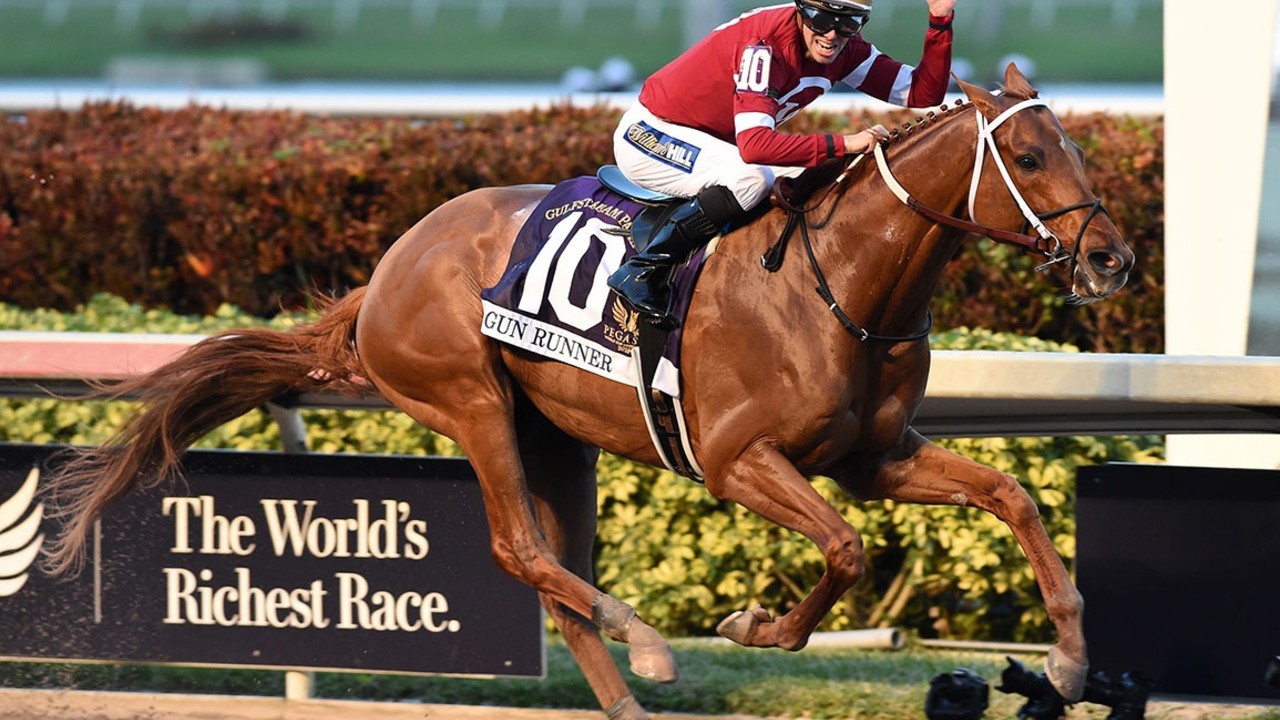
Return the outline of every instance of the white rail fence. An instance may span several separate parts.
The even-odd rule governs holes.
[[[926,398],[913,425],[927,436],[948,437],[1210,433],[1275,433],[1280,444],[1280,358],[968,351],[936,351]],[[0,397],[48,397],[48,390],[64,397],[74,397],[88,390],[88,381],[111,381],[151,371],[199,340],[200,336],[119,334],[19,332],[0,332]],[[296,411],[300,408],[350,408],[383,409],[390,407],[380,398],[357,399],[327,394],[305,394],[269,409],[281,426],[287,445],[305,447],[305,426]]]
[[[681,7],[679,0],[0,0],[0,13],[9,8],[41,9],[44,25],[57,28],[67,22],[71,13],[83,10],[112,10],[116,29],[129,30],[138,26],[145,13],[162,12],[167,14],[182,13],[193,23],[217,18],[258,17],[268,21],[283,21],[293,12],[330,13],[334,30],[341,31],[356,27],[364,10],[390,10],[403,11],[405,18],[417,27],[428,27],[436,21],[442,8],[471,10],[478,26],[487,29],[501,27],[510,9],[526,9],[555,13],[564,27],[584,28],[589,8],[631,8],[634,12],[634,21],[637,26],[650,29],[657,27],[664,9]]]
[[[1273,433],[1280,443],[1280,357],[1210,357],[1120,354],[1025,353],[973,351],[935,351],[927,395],[913,426],[930,437],[1152,434],[1167,433]],[[0,398],[48,398],[50,392],[70,401],[85,394],[94,382],[110,382],[152,371],[200,340],[202,336],[93,333],[0,331]],[[268,404],[267,409],[280,426],[285,452],[303,452],[307,450],[306,424],[298,410],[306,408],[388,409],[384,400],[310,393]],[[286,674],[286,698],[301,701],[313,695],[311,674],[293,670]]]

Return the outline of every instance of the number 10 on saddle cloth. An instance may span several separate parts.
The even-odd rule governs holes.
[[[517,235],[505,273],[496,285],[482,291],[483,316],[482,331],[486,336],[636,388],[640,380],[631,352],[638,342],[640,317],[611,291],[604,281],[634,252],[627,235],[631,222],[645,206],[605,189],[594,176],[584,176],[561,182],[540,202]],[[680,331],[672,331],[656,370],[652,387],[672,397],[679,397],[679,355]],[[686,313],[697,274],[706,255],[701,249],[677,271],[673,284],[676,317]]]

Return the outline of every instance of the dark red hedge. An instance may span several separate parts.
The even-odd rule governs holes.
[[[612,159],[610,136],[618,112],[605,108],[555,108],[457,120],[322,118],[286,112],[236,112],[197,107],[168,112],[108,102],[75,109],[8,116],[0,125],[0,300],[26,307],[70,308],[101,291],[185,313],[207,313],[226,301],[263,316],[303,304],[309,291],[343,289],[364,284],[381,254],[397,236],[438,204],[468,190],[488,185],[551,182],[587,172]],[[972,242],[948,271],[934,306],[939,328],[969,326],[1034,335],[1101,351],[1160,352],[1163,347],[1163,120],[1084,115],[1062,117],[1065,128],[1088,152],[1091,181],[1140,258],[1129,287],[1109,301],[1081,308],[1063,307],[1051,286],[1031,273],[1032,260],[985,242]],[[862,116],[806,115],[795,122],[797,130],[862,126],[863,120],[899,125],[913,114]]]

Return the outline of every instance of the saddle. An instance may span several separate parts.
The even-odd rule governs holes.
[[[679,358],[684,324],[663,329],[641,321],[604,283],[605,268],[618,266],[635,245],[642,249],[652,239],[654,231],[685,200],[642,188],[625,178],[616,166],[604,166],[596,176],[582,176],[559,183],[538,203],[516,236],[506,270],[495,286],[482,289],[482,333],[496,340],[636,388],[653,444],[667,469],[696,480],[704,475],[694,456],[680,400]],[[698,274],[707,256],[714,252],[715,241],[694,251],[688,262],[678,267],[672,285],[675,296],[673,312],[680,318],[687,312]],[[768,212],[768,204],[761,204],[757,212]],[[780,263],[781,247],[773,258]]]
[[[654,388],[653,383],[657,368],[672,331],[649,323],[639,323],[637,344],[631,352],[639,374],[638,395],[654,445],[667,468],[686,477],[700,481],[704,473],[694,458],[679,398]],[[648,246],[657,228],[663,224],[683,199],[644,188],[629,180],[615,164],[600,167],[596,177],[604,187],[645,207],[632,222],[630,231],[632,243],[638,253]]]
[[[655,374],[672,331],[647,323],[639,323],[637,343],[631,352],[640,378],[636,389],[655,446],[667,468],[698,481],[704,474],[693,455],[679,398],[654,387]],[[656,231],[685,199],[650,190],[633,182],[615,165],[605,165],[598,169],[596,179],[607,189],[644,207],[633,220],[630,230],[633,245],[638,253],[647,246]],[[756,215],[766,213],[770,204],[788,210],[789,220],[781,236],[761,259],[762,266],[771,273],[780,268],[788,242],[803,214],[799,209],[816,188],[828,182],[831,169],[825,167],[821,172],[802,175],[800,179],[779,178],[772,189],[771,202],[757,208]]]
[[[643,251],[649,244],[657,228],[663,225],[678,205],[685,199],[644,188],[627,178],[616,165],[604,165],[598,169],[596,177],[602,185],[615,193],[641,204],[644,208],[632,222],[630,233],[633,246],[637,252]]]

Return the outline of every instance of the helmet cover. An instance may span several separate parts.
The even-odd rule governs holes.
[[[839,15],[868,15],[871,11],[874,0],[796,0],[796,4],[812,7]]]

